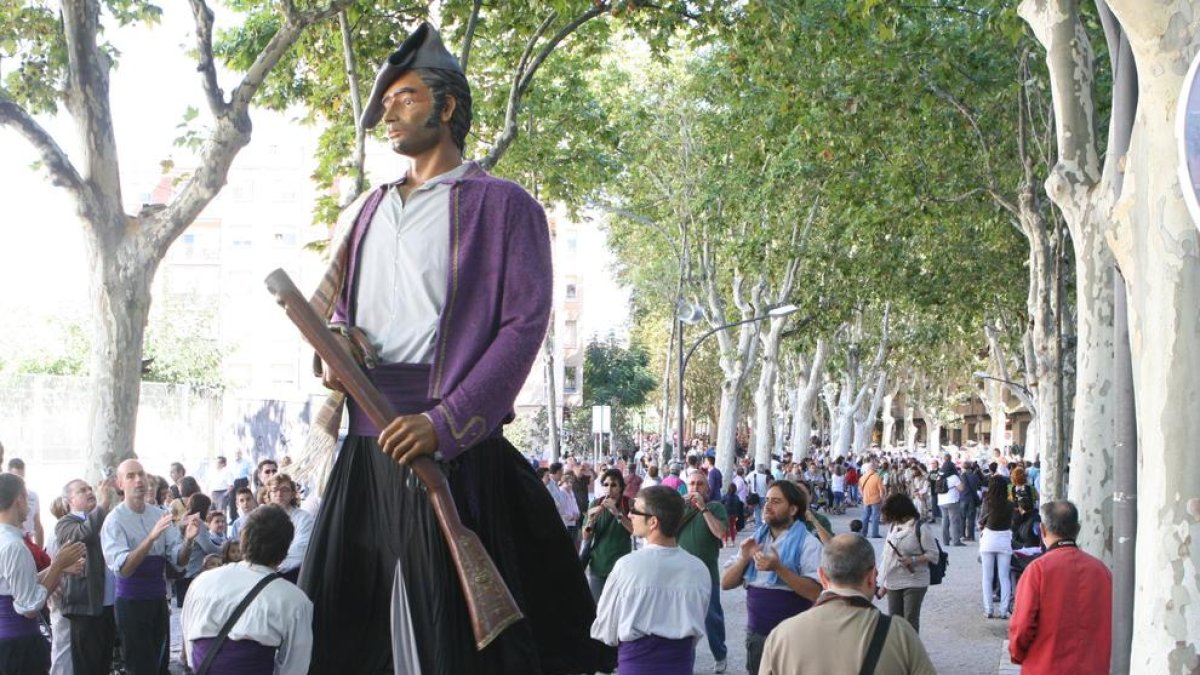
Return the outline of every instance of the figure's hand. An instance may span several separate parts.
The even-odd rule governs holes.
[[[706,505],[702,497],[697,493],[688,493],[687,498],[688,503],[696,509],[701,511]]]
[[[743,559],[748,561],[756,556],[759,552],[760,548],[756,540],[752,538],[747,538],[740,546],[740,554]]]
[[[597,505],[587,510],[587,516],[589,521],[594,519],[604,509],[604,505]]]
[[[86,557],[82,557],[72,565],[64,569],[64,573],[74,576],[78,576],[83,573],[86,561]]]
[[[382,431],[378,439],[379,444],[383,452],[402,465],[406,465],[421,455],[431,455],[436,452],[438,443],[436,433],[432,423],[426,416],[420,414],[399,416]]]
[[[115,496],[115,484],[113,478],[105,478],[97,485],[98,499],[98,505],[109,511]]]
[[[163,534],[169,527],[173,526],[174,523],[172,515],[168,512],[161,517],[150,531],[150,536],[152,540],[155,540]]]
[[[778,569],[780,565],[779,557],[776,554],[759,551],[754,556],[756,568],[761,571],[774,571]]]

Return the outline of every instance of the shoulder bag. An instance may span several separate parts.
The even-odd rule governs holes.
[[[271,582],[283,577],[283,573],[276,572],[261,579],[247,594],[237,606],[212,642],[204,660],[196,670],[194,675],[208,675],[214,660],[227,638],[233,627],[255,597]]]

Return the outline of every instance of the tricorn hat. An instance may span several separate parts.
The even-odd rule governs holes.
[[[384,63],[378,73],[370,96],[359,123],[362,129],[370,129],[376,126],[382,118],[384,111],[382,97],[387,88],[406,72],[420,68],[449,70],[464,73],[457,58],[446,49],[437,30],[427,22],[423,22]]]

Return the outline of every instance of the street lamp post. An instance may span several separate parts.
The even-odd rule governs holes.
[[[781,318],[795,313],[800,310],[796,305],[787,304],[768,310],[766,315],[756,316],[719,326],[708,331],[695,340],[685,354],[683,350],[683,344],[682,323],[680,327],[680,355],[678,385],[678,415],[677,444],[680,448],[679,456],[683,458],[684,414],[684,381],[687,365],[692,355],[704,340],[720,331],[749,323],[762,321],[771,318]]]

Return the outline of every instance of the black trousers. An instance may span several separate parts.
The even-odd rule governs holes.
[[[48,641],[40,634],[20,637],[0,639],[0,675],[44,675],[49,672],[50,662],[50,646]]]
[[[128,675],[168,675],[169,641],[169,610],[166,598],[149,600],[134,600],[117,598],[115,608],[116,625],[121,639],[122,653]]]
[[[114,610],[113,606],[106,606],[99,616],[77,615],[67,616],[71,629],[71,655],[75,675],[108,675],[111,670],[113,651],[115,643],[116,629]]]
[[[484,441],[444,468],[462,521],[480,537],[525,616],[481,652],[476,652],[459,580],[423,487],[412,473],[383,454],[373,438],[350,436],[335,463],[301,572],[300,586],[314,602],[314,642],[311,675],[362,675],[392,672],[392,592],[396,573],[402,574],[415,625],[416,649],[424,675],[552,675],[613,670],[616,660],[614,651],[589,637],[596,611],[571,541],[551,497],[526,460],[503,437]]]

